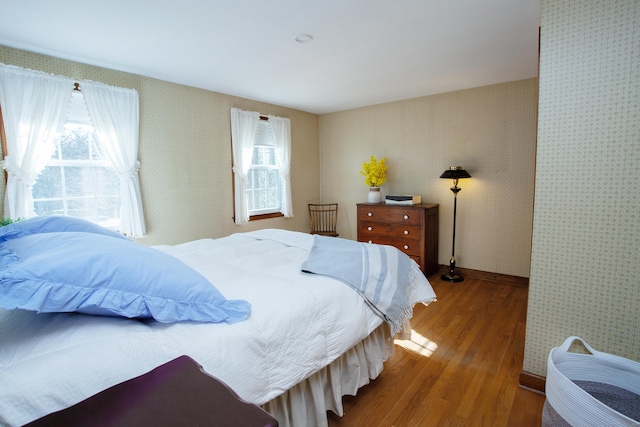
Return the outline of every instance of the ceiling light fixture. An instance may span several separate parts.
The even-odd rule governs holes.
[[[295,37],[295,41],[299,43],[307,43],[313,40],[313,38],[311,35],[307,34],[301,34]]]

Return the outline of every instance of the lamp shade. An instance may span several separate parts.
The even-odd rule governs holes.
[[[465,170],[460,166],[451,166],[450,169],[444,171],[440,177],[440,178],[451,179],[471,178],[471,175]]]

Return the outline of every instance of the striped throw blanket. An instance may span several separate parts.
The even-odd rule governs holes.
[[[303,272],[328,276],[342,281],[357,291],[364,298],[374,311],[388,323],[393,335],[402,330],[403,323],[411,318],[413,303],[410,299],[412,292],[410,286],[415,281],[413,277],[416,273],[422,275],[417,264],[405,254],[392,246],[364,243],[338,238],[314,235],[313,245],[308,257],[301,266]]]

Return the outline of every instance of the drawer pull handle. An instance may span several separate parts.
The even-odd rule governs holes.
[[[406,229],[404,232],[405,235],[408,235],[409,233],[408,229],[407,231]]]
[[[367,215],[370,217],[373,216],[373,215],[370,211]]]
[[[370,226],[366,229],[368,229],[368,231],[372,231],[373,228]]]
[[[404,249],[407,250],[409,249],[409,246],[408,245],[404,245]]]
[[[369,243],[371,243],[369,244],[373,243],[370,239],[368,242]]]
[[[404,217],[405,220],[409,219],[409,215],[405,214]]]

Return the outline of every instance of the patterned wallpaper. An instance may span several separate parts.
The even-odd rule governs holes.
[[[438,178],[451,165],[462,165],[473,177],[459,182],[462,191],[458,195],[456,234],[456,257],[459,267],[529,278],[534,185],[538,87],[537,78],[514,82],[406,100],[322,115],[320,119],[321,193],[324,201],[336,201],[340,204],[338,231],[342,237],[356,239],[356,202],[366,202],[368,189],[359,173],[362,163],[372,155],[389,159],[388,182],[381,188],[382,194],[419,194],[424,202],[439,203],[439,264],[448,264],[452,246],[453,206],[452,181]]]
[[[640,361],[640,41],[640,2],[636,0],[587,1],[542,0],[539,121],[535,203],[529,302],[524,371],[545,376],[548,352],[571,335],[581,336],[596,349]]]
[[[268,227],[305,231],[309,229],[307,203],[319,198],[318,131],[318,119],[317,115],[255,101],[203,90],[137,75],[79,63],[0,46],[0,62],[80,79],[88,79],[112,85],[137,89],[140,99],[140,132],[139,159],[141,163],[140,180],[148,237],[138,240],[145,244],[173,244],[206,237],[220,237],[233,233]],[[257,221],[243,225],[233,224],[232,159],[229,109],[233,107],[290,118],[292,125],[292,189],[295,217],[290,219],[279,218]],[[4,180],[0,180],[2,193],[4,195]]]
[[[67,76],[137,89],[140,97],[140,179],[148,236],[140,242],[146,244],[173,244],[203,237],[216,237],[257,228],[272,227],[308,231],[307,203],[323,200],[338,200],[341,205],[338,227],[342,237],[355,238],[355,203],[366,200],[367,189],[359,172],[361,163],[371,155],[388,156],[391,169],[382,193],[420,193],[425,202],[440,203],[440,263],[446,264],[450,255],[453,201],[450,181],[437,179],[450,165],[463,165],[474,178],[460,182],[463,189],[459,196],[456,253],[459,266],[486,271],[528,277],[531,235],[537,100],[537,80],[533,79],[380,105],[321,116],[136,75],[0,46],[0,62]],[[229,111],[231,107],[290,117],[292,122],[293,192],[295,218],[266,220],[239,226],[232,222],[231,158]]]

